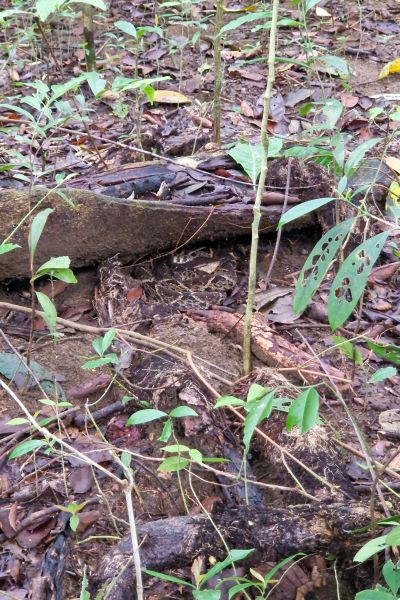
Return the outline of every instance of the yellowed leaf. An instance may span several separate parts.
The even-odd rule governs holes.
[[[331,17],[332,15],[326,10],[323,7],[317,6],[315,11],[317,16],[322,17]]]
[[[379,74],[379,78],[383,78],[389,76],[390,74],[399,73],[400,71],[400,58],[397,58],[390,62],[385,65],[381,70]]]
[[[400,174],[400,158],[399,158],[392,156],[385,156],[384,161],[388,167],[394,171],[398,174]]]
[[[389,188],[386,203],[386,208],[387,208],[391,205],[395,205],[396,207],[400,207],[400,186],[398,182],[396,181],[392,181]]]
[[[248,6],[235,8],[229,8],[224,6],[223,9],[224,13],[234,14],[250,12],[255,12],[257,8],[257,4],[253,4]]]
[[[153,103],[178,104],[184,104],[191,103],[191,101],[188,97],[184,95],[179,92],[171,90],[155,90],[154,94]]]

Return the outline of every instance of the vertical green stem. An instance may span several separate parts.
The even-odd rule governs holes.
[[[82,5],[83,19],[84,36],[85,44],[85,55],[87,71],[96,71],[96,61],[95,50],[94,35],[93,12],[93,6],[88,4]]]
[[[264,102],[261,135],[261,142],[263,150],[261,160],[261,170],[257,190],[253,212],[252,235],[250,256],[247,303],[244,324],[243,357],[243,368],[244,374],[248,374],[251,368],[251,329],[254,299],[256,284],[256,271],[259,235],[259,226],[261,215],[261,204],[262,196],[264,191],[268,168],[268,154],[269,140],[267,128],[270,105],[275,77],[275,66],[277,26],[279,7],[279,0],[273,0],[271,25],[269,41],[268,74],[266,89],[264,97]]]
[[[215,29],[214,36],[214,65],[215,73],[214,96],[214,123],[213,140],[215,144],[220,145],[221,133],[221,103],[222,81],[222,71],[221,48],[221,34],[220,34],[223,22],[223,0],[216,0],[216,7]]]

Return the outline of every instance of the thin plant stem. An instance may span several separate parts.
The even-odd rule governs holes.
[[[214,121],[213,140],[215,144],[220,145],[221,137],[221,103],[222,81],[222,70],[221,47],[221,31],[223,20],[223,0],[216,0],[216,11],[214,39],[214,67],[215,71],[214,94]]]
[[[268,158],[269,138],[267,129],[269,112],[273,86],[275,79],[275,64],[276,48],[277,26],[279,7],[279,0],[273,0],[271,24],[269,43],[268,72],[267,84],[265,92],[261,133],[262,154],[261,159],[261,169],[253,212],[252,234],[250,255],[247,302],[244,323],[243,358],[243,370],[245,375],[249,373],[251,368],[251,329],[256,283],[258,246],[259,236],[259,225],[261,217],[261,203],[266,181],[268,166]]]

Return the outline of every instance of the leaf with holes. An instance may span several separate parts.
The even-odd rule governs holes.
[[[293,305],[293,310],[296,315],[304,311],[317,290],[321,282],[325,276],[337,252],[342,245],[353,225],[356,219],[352,218],[337,225],[328,231],[318,242],[307,259],[301,271],[297,282]]]
[[[369,275],[382,250],[389,233],[385,231],[367,240],[356,248],[346,259],[341,266],[332,284],[329,296],[328,305],[328,317],[331,328],[334,330],[341,326],[351,314],[363,292]]]

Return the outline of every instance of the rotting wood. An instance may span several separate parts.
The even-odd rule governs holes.
[[[179,517],[155,521],[139,526],[138,532],[141,543],[142,567],[163,572],[170,568],[177,568],[190,565],[194,558],[202,554],[223,558],[224,549],[219,541],[221,535],[230,548],[252,548],[256,549],[245,562],[241,562],[240,566],[256,565],[262,561],[278,562],[282,557],[301,551],[308,553],[340,553],[341,557],[352,556],[362,539],[360,535],[354,536],[351,532],[370,523],[369,507],[354,503],[324,505],[299,505],[287,508],[269,507],[265,510],[243,507],[236,509],[217,508],[212,516],[213,522],[205,515]],[[131,600],[134,596],[134,579],[131,563],[131,548],[128,536],[114,547],[104,558],[100,564],[94,582],[94,591],[105,590],[115,577],[114,587],[106,592],[105,600]]]

